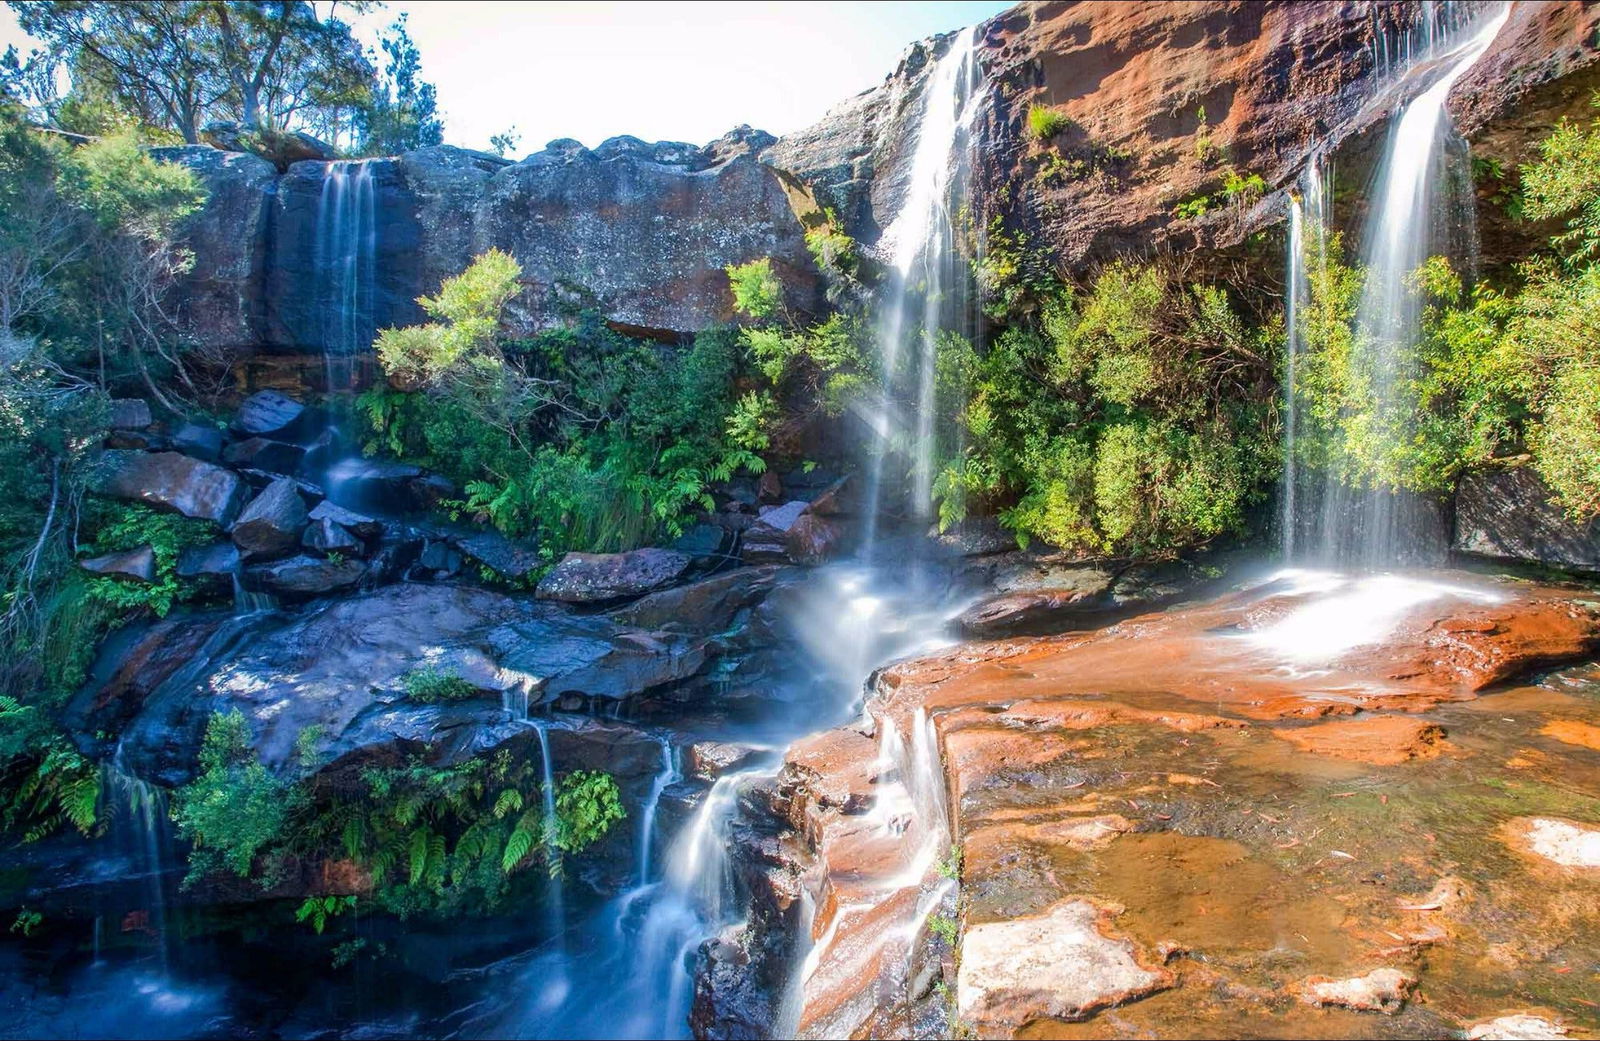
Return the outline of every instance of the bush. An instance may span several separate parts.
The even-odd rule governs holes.
[[[1123,263],[1110,265],[1085,293],[1063,286],[1044,296],[1034,320],[1005,329],[983,353],[951,337],[941,344],[940,371],[953,396],[968,402],[960,415],[966,446],[950,455],[935,485],[942,526],[958,522],[975,502],[1001,505],[1000,519],[1024,543],[1036,538],[1059,547],[1097,552],[1162,554],[1243,529],[1248,507],[1261,499],[1276,470],[1276,430],[1271,416],[1272,366],[1279,345],[1274,330],[1250,329],[1222,288],[1180,284],[1166,267]]]
[[[411,700],[424,703],[433,703],[463,700],[477,695],[479,691],[477,687],[458,675],[443,672],[430,668],[422,668],[409,672],[404,679],[404,689]]]
[[[1035,103],[1030,105],[1027,114],[1027,124],[1029,133],[1034,140],[1042,142],[1048,141],[1063,133],[1073,125],[1073,120],[1064,113],[1053,108]]]
[[[130,581],[109,575],[88,579],[86,594],[122,613],[146,609],[163,618],[175,604],[192,598],[199,592],[195,584],[182,580],[177,573],[177,560],[184,549],[208,544],[218,538],[219,531],[211,522],[160,512],[139,504],[91,500],[87,510],[87,525],[91,531],[88,556],[127,551],[149,545],[154,553],[157,574],[153,583]]]
[[[193,882],[213,870],[226,869],[241,877],[250,877],[259,855],[284,838],[288,822],[305,804],[302,789],[275,776],[258,760],[251,745],[248,721],[238,709],[213,714],[208,722],[199,755],[197,777],[174,792],[172,815],[181,836],[193,844],[188,881]]]

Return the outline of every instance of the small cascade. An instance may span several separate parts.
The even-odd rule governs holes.
[[[908,456],[911,483],[908,513],[917,520],[930,519],[937,446],[937,353],[940,334],[950,332],[970,336],[977,328],[965,259],[958,249],[955,215],[970,167],[970,126],[981,100],[981,77],[975,57],[975,31],[958,31],[925,79],[915,146],[912,152],[901,208],[878,245],[889,266],[888,280],[878,302],[876,329],[884,386],[875,414],[867,419],[873,436],[868,473],[866,544],[870,550],[884,505],[887,458],[900,449]]]
[[[313,444],[306,474],[322,486],[330,500],[351,508],[366,509],[371,505],[360,501],[361,477],[365,472],[349,423],[353,395],[360,383],[361,359],[368,356],[377,332],[377,256],[379,247],[374,159],[326,163],[318,204],[313,263],[318,279],[317,300],[325,382],[327,427]]]
[[[1457,223],[1474,221],[1472,194],[1444,197],[1452,155],[1442,145],[1452,134],[1446,105],[1452,88],[1489,49],[1509,15],[1510,3],[1425,5],[1408,42],[1392,55],[1403,62],[1395,89],[1404,90],[1410,80],[1425,77],[1425,85],[1393,118],[1375,184],[1360,255],[1365,278],[1355,317],[1355,364],[1371,394],[1372,435],[1403,444],[1414,420],[1415,405],[1406,391],[1413,374],[1408,360],[1421,335],[1421,302],[1408,280],[1429,256],[1448,246],[1448,234]],[[1298,417],[1291,407],[1286,425],[1285,553],[1378,569],[1429,556],[1430,519],[1428,505],[1365,474],[1322,473],[1314,487],[1297,471]],[[1315,195],[1307,189],[1291,219],[1289,300],[1290,366],[1295,364],[1303,330],[1299,311],[1306,301],[1305,255],[1307,229],[1326,225],[1307,209]]]
[[[170,973],[174,937],[168,913],[167,876],[177,863],[168,821],[168,795],[167,790],[139,778],[128,766],[121,746],[106,766],[103,789],[110,803],[111,826],[116,842],[135,868],[143,890],[143,906],[125,910],[119,916],[123,933],[143,933],[154,942],[163,977]],[[99,947],[99,924],[97,918],[95,940]]]
[[[652,851],[655,835],[656,818],[662,795],[666,788],[680,780],[682,776],[678,761],[677,750],[664,738],[661,742],[662,768],[652,781],[651,788],[641,809],[638,842],[638,886],[644,886],[650,884],[652,865]]]

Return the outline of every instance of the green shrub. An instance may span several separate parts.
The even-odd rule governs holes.
[[[289,821],[303,806],[304,795],[300,788],[275,776],[257,758],[251,745],[248,721],[238,709],[213,714],[207,724],[199,756],[197,777],[174,792],[172,814],[180,835],[193,844],[188,881],[193,882],[211,871],[226,869],[241,877],[250,877],[258,856],[283,839]]]
[[[99,576],[89,579],[86,590],[88,596],[124,613],[146,609],[163,618],[175,604],[197,596],[197,586],[177,576],[177,560],[184,549],[208,544],[218,538],[218,529],[210,522],[158,511],[140,504],[90,500],[86,525],[90,529],[89,556],[133,550],[148,544],[153,549],[156,566],[154,583],[131,581],[111,576]]]
[[[1073,120],[1064,113],[1057,109],[1035,103],[1029,106],[1026,117],[1029,134],[1035,141],[1046,142],[1063,133],[1073,125]]]
[[[1044,296],[1033,320],[1006,328],[983,352],[951,338],[941,344],[940,371],[952,397],[967,402],[959,417],[965,444],[949,454],[935,484],[942,526],[957,523],[976,502],[998,506],[1000,519],[1024,543],[1036,538],[1059,547],[1100,552],[1165,553],[1243,529],[1248,506],[1259,501],[1276,470],[1276,431],[1271,414],[1271,367],[1279,345],[1275,329],[1251,329],[1221,287],[1180,284],[1165,266],[1121,263],[1108,266],[1085,293],[1063,286]]]
[[[432,703],[462,700],[476,696],[479,692],[478,688],[458,675],[429,668],[421,668],[409,672],[404,679],[404,689],[411,700],[426,703]]]
[[[555,797],[556,821],[555,845],[564,852],[571,853],[581,851],[605,836],[613,824],[625,818],[616,781],[610,774],[592,771],[575,771],[560,780]]]
[[[779,317],[783,307],[783,287],[772,267],[771,258],[760,258],[743,264],[729,265],[726,270],[736,312],[761,321]]]

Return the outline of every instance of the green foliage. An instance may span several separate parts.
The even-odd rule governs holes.
[[[1526,216],[1538,220],[1560,217],[1568,217],[1568,229],[1556,239],[1556,245],[1565,251],[1569,266],[1581,266],[1600,260],[1600,120],[1593,120],[1587,127],[1564,118],[1540,146],[1540,159],[1521,171]],[[1600,94],[1594,103],[1600,107]]]
[[[959,844],[952,844],[946,854],[939,858],[935,865],[936,872],[943,878],[950,880],[959,880],[963,855],[962,850]]]
[[[64,154],[60,183],[66,200],[91,214],[103,229],[136,229],[141,235],[169,236],[179,221],[198,210],[206,201],[206,193],[193,172],[185,167],[152,159],[133,135],[123,134],[102,138]]]
[[[1255,173],[1241,174],[1230,166],[1224,172],[1221,190],[1224,199],[1237,206],[1246,206],[1260,199],[1267,191],[1268,185],[1260,175]]]
[[[1301,464],[1334,474],[1347,485],[1446,494],[1463,470],[1524,449],[1566,510],[1578,521],[1600,514],[1600,380],[1595,376],[1594,344],[1600,341],[1600,261],[1595,245],[1600,223],[1600,130],[1560,125],[1541,145],[1540,159],[1521,171],[1527,215],[1540,220],[1568,216],[1568,229],[1553,240],[1554,254],[1528,258],[1505,283],[1467,286],[1443,258],[1432,258],[1408,279],[1408,288],[1424,307],[1420,341],[1382,362],[1401,375],[1392,392],[1381,394],[1374,378],[1380,363],[1353,320],[1361,291],[1362,273],[1345,263],[1335,238],[1324,263],[1310,267],[1311,302],[1305,310],[1297,384],[1302,422],[1297,446]],[[1505,180],[1504,170],[1492,170],[1495,180]]]
[[[352,895],[307,896],[295,912],[296,923],[310,922],[315,933],[321,936],[329,920],[355,909],[358,897]]]
[[[949,459],[935,482],[942,526],[959,522],[974,502],[1006,503],[1000,518],[1025,543],[1035,537],[1056,546],[1103,552],[1162,553],[1242,529],[1247,508],[1260,498],[1275,469],[1276,436],[1269,405],[1276,332],[1249,329],[1226,292],[1217,287],[1179,284],[1166,268],[1114,263],[1083,294],[1063,287],[1045,298],[1034,321],[1005,329],[983,354],[954,339],[941,345],[940,375],[967,404],[960,417],[966,445]]]
[[[408,673],[404,679],[404,687],[407,695],[411,700],[426,703],[461,700],[473,697],[479,693],[478,688],[458,675],[429,668],[419,668]]]
[[[1199,218],[1209,212],[1212,206],[1212,200],[1209,195],[1201,194],[1178,203],[1173,210],[1173,215],[1179,219],[1190,220]]]
[[[91,530],[87,556],[132,550],[147,545],[153,548],[156,565],[156,581],[149,583],[101,575],[88,580],[86,594],[123,614],[145,608],[163,618],[175,604],[195,597],[198,587],[177,576],[177,560],[184,549],[214,542],[219,532],[210,522],[157,511],[140,504],[93,499],[89,505],[86,527]]]
[[[407,16],[403,13],[389,27],[380,40],[380,47],[386,59],[385,66],[369,90],[367,102],[357,112],[362,138],[360,149],[363,155],[389,155],[442,143],[442,121],[438,113],[435,87],[420,78],[421,56],[407,29]]]
[[[733,390],[739,365],[737,334],[726,331],[703,332],[686,348],[669,348],[617,334],[595,314],[581,314],[571,325],[516,342],[498,335],[501,313],[518,288],[519,271],[509,256],[491,252],[423,303],[438,323],[380,333],[378,351],[390,382],[363,395],[360,403],[376,435],[371,445],[429,465],[461,483],[465,494],[458,510],[481,516],[510,535],[537,535],[547,558],[572,549],[603,551],[628,549],[681,531],[694,512],[709,507],[708,485],[742,468],[760,472],[763,424],[769,417],[758,398],[736,406]]]
[[[259,856],[281,838],[290,819],[303,807],[304,793],[296,786],[277,777],[258,760],[251,745],[248,721],[238,709],[213,714],[208,722],[199,755],[197,777],[174,792],[172,814],[180,835],[193,844],[189,882],[211,871],[224,868],[243,878],[250,876]]]
[[[1567,512],[1577,521],[1600,516],[1600,365],[1573,364],[1564,368],[1554,380],[1551,392],[1545,400],[1543,418],[1532,434],[1535,464],[1540,474],[1556,493]]]
[[[581,851],[605,836],[614,823],[623,819],[626,815],[621,803],[619,790],[613,777],[607,773],[591,771],[575,771],[560,780],[555,796],[556,826],[553,842],[557,848],[568,853]]]
[[[763,257],[743,264],[729,265],[726,269],[736,312],[758,320],[766,320],[779,317],[783,308],[783,287],[772,267],[771,259]]]
[[[930,934],[941,940],[950,947],[954,948],[958,940],[960,929],[959,921],[953,916],[940,913],[929,916],[928,927]]]
[[[39,708],[0,694],[0,823],[6,832],[20,832],[22,842],[37,841],[68,823],[85,835],[96,834],[98,827],[97,809],[101,788],[101,775],[97,766],[79,754],[68,739]]]
[[[199,143],[199,129],[214,119],[234,120],[264,128],[301,129],[328,138],[341,136],[369,100],[376,78],[348,24],[335,17],[336,7],[301,3],[225,3],[212,0],[53,0],[12,4],[22,28],[45,45],[31,55],[19,78],[31,89],[31,99],[46,119],[59,116],[74,97],[105,98],[143,125],[164,128],[191,144]],[[73,92],[65,100],[58,95],[59,72],[69,72]]]
[[[1057,109],[1035,103],[1029,106],[1026,118],[1029,135],[1035,140],[1042,142],[1048,141],[1063,133],[1073,125],[1073,121],[1064,113]]]
[[[44,915],[38,911],[23,907],[18,912],[10,928],[10,932],[19,934],[26,938],[31,937],[42,925],[44,921]]]

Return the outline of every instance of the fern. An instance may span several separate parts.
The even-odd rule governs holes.
[[[534,834],[526,829],[520,824],[508,836],[501,859],[501,866],[504,873],[509,874],[525,859],[532,850],[535,838]]]

